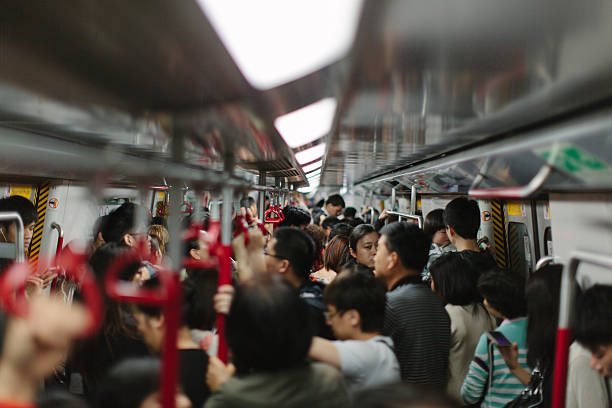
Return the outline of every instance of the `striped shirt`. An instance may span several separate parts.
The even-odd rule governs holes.
[[[497,347],[493,346],[493,380],[490,388],[488,389],[481,407],[503,407],[522,392],[525,387],[515,375],[511,373]],[[469,371],[461,389],[461,393],[464,403],[473,404],[479,400],[488,383],[489,367],[490,362],[487,347],[487,336],[483,333],[477,345],[474,358],[470,364]],[[520,365],[528,371],[531,371],[527,365],[527,353],[526,336],[527,318],[522,318],[511,321],[504,321],[497,330],[502,333],[512,342],[518,343],[518,360]]]
[[[383,334],[392,338],[395,345],[395,351],[400,367],[401,378],[405,383],[420,384],[425,384],[441,388],[445,387],[447,379],[448,361],[450,342],[450,319],[438,296],[420,281],[420,275],[403,278],[387,295]]]

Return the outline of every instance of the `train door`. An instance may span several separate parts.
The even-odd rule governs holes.
[[[539,258],[546,256],[554,256],[553,247],[550,208],[548,200],[538,200],[536,203],[536,217],[538,237]]]
[[[539,249],[536,249],[535,243],[539,241],[537,238],[536,224],[534,212],[535,208],[530,201],[506,201],[504,208],[506,225],[508,256],[508,268],[511,272],[522,275],[526,278],[534,271]]]

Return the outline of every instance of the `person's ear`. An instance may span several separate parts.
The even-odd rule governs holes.
[[[130,234],[124,234],[123,238],[123,242],[129,247],[134,247],[136,244],[136,239]]]
[[[389,255],[389,270],[391,270],[395,268],[399,263],[400,262],[398,253],[396,252],[390,252]]]
[[[190,256],[194,259],[196,260],[200,260],[201,258],[199,253],[197,249],[191,249],[189,252]]]
[[[158,316],[151,317],[150,319],[150,323],[152,327],[158,330],[160,330],[164,328],[165,324],[165,318],[163,313]]]
[[[359,312],[355,309],[351,309],[347,311],[346,310],[345,314],[347,317],[349,322],[352,327],[360,327],[361,323],[361,320]]]
[[[357,254],[356,253],[353,249],[349,247],[349,252],[352,257],[356,259],[357,258]]]
[[[447,235],[450,239],[450,237],[454,237],[456,234],[455,230],[450,226],[446,226],[446,229]]]
[[[279,271],[279,272],[284,274],[288,272],[290,268],[290,264],[288,260],[284,259],[282,259],[280,264]]]

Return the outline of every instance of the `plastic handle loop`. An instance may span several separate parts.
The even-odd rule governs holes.
[[[193,212],[193,205],[185,201],[182,205],[184,206],[184,207],[182,211],[183,214],[192,214]]]
[[[272,223],[276,224],[281,222],[285,219],[284,215],[277,204],[273,206],[269,206],[271,207],[265,212],[264,217],[264,221],[267,223]]]
[[[79,284],[85,300],[85,306],[90,316],[88,325],[78,337],[88,337],[94,334],[102,324],[103,310],[103,303],[101,294],[87,262],[87,254],[75,253],[68,250],[62,252],[61,256],[55,259],[54,264],[63,269],[66,277],[72,279]],[[27,279],[32,272],[27,263],[14,263],[5,273],[0,280],[0,300],[4,308],[11,314],[24,317],[28,315],[29,311],[28,302],[23,295]]]

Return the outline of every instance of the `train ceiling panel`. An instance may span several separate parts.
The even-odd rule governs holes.
[[[527,127],[536,127],[541,123],[571,114],[582,108],[609,100],[612,95],[612,49],[608,46],[612,33],[612,5],[605,1],[594,1],[587,8],[570,0],[533,2],[526,0],[507,2],[477,0],[445,1],[366,1],[352,57],[352,70],[340,104],[335,128],[329,138],[327,159],[324,166],[322,185],[343,186],[362,182],[457,151],[518,133]],[[457,181],[453,188],[467,186],[466,181]],[[456,177],[461,178],[464,172],[460,168]]]

